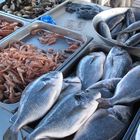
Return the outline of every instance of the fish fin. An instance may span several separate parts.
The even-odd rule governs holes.
[[[3,140],[18,140],[18,132],[16,132],[12,131],[11,127],[9,127],[5,133],[3,137]]]
[[[112,107],[112,106],[108,99],[100,98],[96,100],[96,101],[99,103],[98,108],[107,108]]]
[[[10,122],[14,123],[16,120],[18,115],[17,111],[10,119]]]

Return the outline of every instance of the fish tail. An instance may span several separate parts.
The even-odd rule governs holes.
[[[112,106],[109,100],[104,98],[101,98],[97,99],[98,104],[99,102],[98,108],[107,108],[112,107]]]
[[[18,140],[18,132],[13,131],[10,126],[5,133],[3,137],[3,140]]]

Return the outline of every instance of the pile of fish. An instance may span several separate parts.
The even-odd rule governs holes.
[[[54,1],[50,0],[5,0],[5,2],[0,5],[1,10],[8,13],[13,14],[17,16],[29,19],[33,19],[50,10],[55,7],[55,6],[59,4],[60,3],[57,3],[62,1],[53,0]]]
[[[8,35],[12,33],[21,27],[23,26],[19,23],[17,22],[12,22],[2,19],[0,21],[0,39],[2,39]]]
[[[110,139],[115,140],[121,140],[127,128],[130,123],[133,111],[133,104],[140,101],[140,85],[139,87],[140,79],[140,65],[136,66],[132,64],[132,60],[130,55],[124,50],[120,48],[114,47],[110,51],[107,55],[103,51],[97,52],[93,52],[86,56],[81,59],[76,70],[75,76],[63,79],[62,73],[57,71],[53,71],[40,77],[28,85],[23,92],[19,107],[17,112],[13,117],[14,123],[8,129],[3,137],[3,140],[17,140],[17,136],[20,129],[24,126],[40,118],[43,118],[31,133],[27,135],[26,140],[37,140],[44,139],[48,140],[53,139],[60,139],[75,134],[73,140],[95,140],[106,140]]]
[[[89,20],[93,19],[93,17],[102,11],[103,11],[103,9],[96,5],[93,5],[95,6],[81,4],[77,3],[69,2],[66,4],[66,12],[72,13],[76,13],[77,17],[80,18],[87,20]]]
[[[106,21],[99,21],[97,29],[99,34],[106,38],[111,39],[117,40],[117,41],[122,43],[126,46],[131,47],[140,47],[140,29],[140,20],[136,21],[134,11],[133,13],[132,9],[128,9],[125,13],[119,14],[115,16],[110,18]]]

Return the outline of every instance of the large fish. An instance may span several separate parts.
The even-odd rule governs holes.
[[[47,111],[51,108],[59,96],[59,95],[61,91],[63,81],[63,77],[61,72],[54,71],[43,75],[28,85],[23,92],[23,94],[21,98],[19,108],[17,114],[16,120],[15,121],[12,125],[6,132],[3,138],[3,140],[17,140],[18,131],[24,126],[29,123],[34,121],[40,118],[44,115],[45,115]]]
[[[104,98],[111,98],[112,97],[114,92],[117,85],[121,79],[122,78],[114,78],[110,79],[106,79],[98,82],[92,85],[84,91],[86,92],[90,92],[94,94],[95,93],[100,92],[101,93],[101,97]]]
[[[106,57],[104,53],[102,52],[94,52],[86,56],[82,59],[78,65],[77,72],[76,70],[77,76],[81,79],[82,85],[82,89],[86,89],[87,88],[98,81],[102,78],[103,72],[104,62]]]
[[[71,135],[77,131],[95,111],[98,106],[98,102],[96,100],[101,97],[101,94],[99,93],[92,95],[94,94],[89,94],[82,93],[78,94],[73,94],[75,95],[71,96],[72,95],[66,96],[52,108],[50,112],[46,115],[33,132],[27,136],[27,140],[39,140],[45,138],[43,139],[48,140],[51,138],[63,138]]]
[[[111,98],[106,98],[108,99],[102,98],[98,100],[100,104],[98,105],[103,108],[115,105],[123,104],[128,105],[130,105],[138,101],[140,101],[140,85],[139,87],[140,79],[140,66],[137,66],[135,67],[126,74],[118,84],[115,91],[114,96]]]
[[[98,31],[100,35],[106,38],[112,39],[111,33],[109,27],[105,21],[100,21],[98,24]]]
[[[61,93],[59,97],[59,99],[61,99],[66,96],[72,94],[70,95],[75,94],[80,91],[81,91],[82,83],[81,85],[81,80],[77,77],[67,77],[69,78],[65,78],[63,81],[63,87]]]
[[[122,137],[124,134],[127,127],[128,127],[131,116],[131,110],[129,107],[121,106],[115,106],[115,107],[107,109],[100,109],[95,112],[89,119],[80,129],[76,134],[73,140],[117,140],[122,139]]]
[[[127,73],[130,68],[132,63],[132,59],[131,58],[127,52],[128,51],[126,51],[121,48],[117,47],[113,47],[110,51],[108,55],[107,56],[104,67],[104,70],[103,79],[117,78],[121,78],[122,77]]]

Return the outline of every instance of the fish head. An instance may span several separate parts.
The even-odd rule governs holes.
[[[23,96],[24,96],[29,93],[41,93],[41,91],[43,92],[48,88],[54,86],[52,85],[56,85],[61,88],[62,88],[63,77],[62,72],[55,71],[51,71],[53,72],[50,72],[41,76],[32,82],[27,86],[23,92],[24,92]]]

